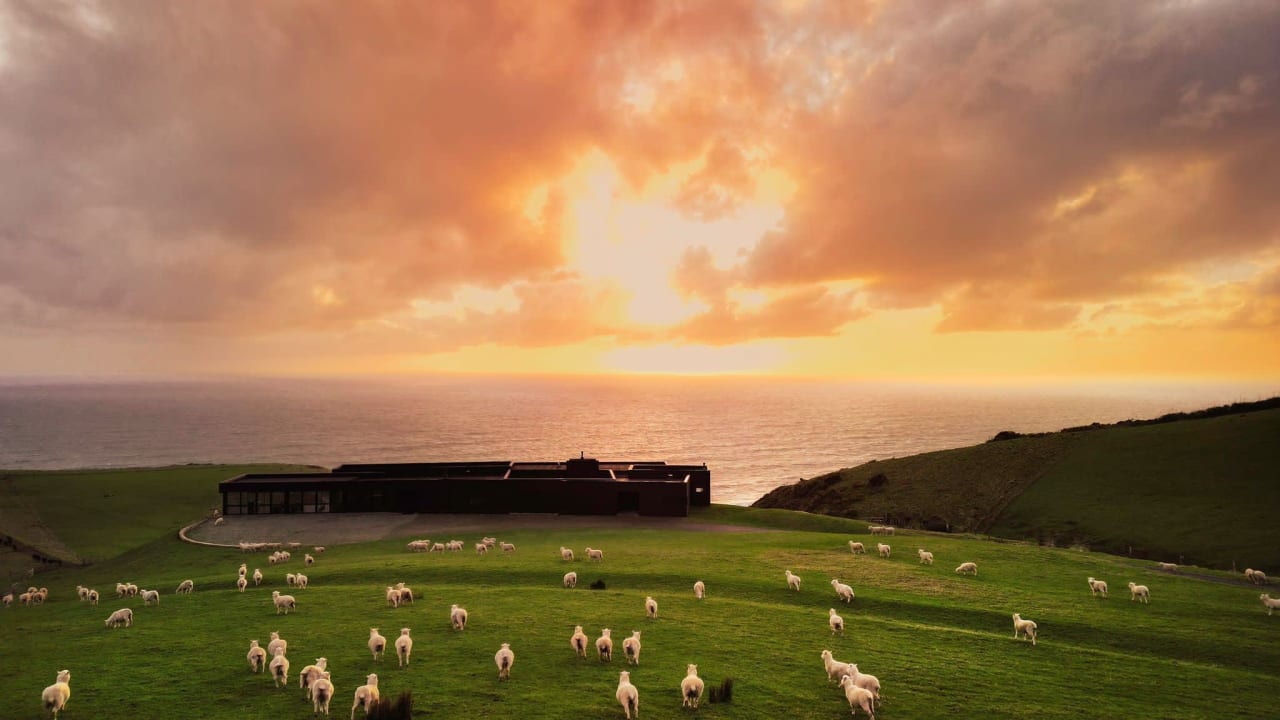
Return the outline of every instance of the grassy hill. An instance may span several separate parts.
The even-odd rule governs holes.
[[[758,507],[786,508],[942,530],[985,533],[1061,545],[1084,545],[1098,550],[1219,567],[1280,567],[1280,408],[1155,423],[1130,423],[1081,431],[1022,436],[975,446],[869,463],[778,488],[757,502]]]
[[[64,567],[35,577],[53,593],[46,606],[0,608],[0,647],[8,661],[0,678],[0,718],[39,718],[39,694],[61,668],[73,671],[68,717],[107,719],[186,715],[215,719],[311,717],[297,685],[296,672],[319,656],[326,656],[338,691],[331,713],[347,717],[353,692],[369,671],[378,673],[384,697],[411,688],[417,702],[415,717],[623,717],[614,696],[619,671],[627,667],[619,649],[612,663],[575,658],[567,643],[575,623],[594,640],[603,626],[613,628],[616,646],[633,630],[642,630],[641,664],[631,670],[645,718],[688,717],[677,691],[687,663],[696,663],[707,682],[736,679],[732,705],[704,705],[696,714],[706,718],[842,718],[849,711],[841,692],[826,682],[819,655],[824,648],[880,678],[885,696],[877,718],[1077,718],[1083,707],[1101,717],[1270,717],[1280,688],[1274,669],[1280,661],[1280,617],[1266,617],[1256,588],[1158,572],[1153,564],[1100,554],[956,536],[898,535],[891,560],[849,554],[847,540],[871,541],[862,523],[800,513],[714,506],[693,516],[694,524],[731,523],[772,529],[753,532],[666,532],[650,530],[522,530],[496,534],[518,546],[513,555],[417,554],[404,551],[405,539],[331,547],[309,571],[311,588],[291,591],[282,578],[302,565],[269,566],[264,556],[181,544],[169,533],[87,567]],[[290,685],[276,690],[266,675],[251,675],[244,658],[250,638],[266,642],[274,629],[289,641]],[[393,658],[374,663],[365,645],[371,625],[391,639],[409,626],[416,642],[410,667],[400,670]],[[826,610],[838,604],[828,581],[834,576],[854,586],[857,597],[839,610],[849,627],[844,637],[830,635]],[[137,516],[150,523],[162,509],[142,506],[133,516],[98,514],[92,530],[108,538],[127,531]],[[111,597],[115,582],[126,580],[163,592],[159,607]],[[396,610],[384,604],[383,587],[401,580],[417,589],[416,603]],[[1039,622],[1039,646],[1012,640],[1011,611]],[[504,641],[517,653],[511,682],[498,683],[492,656]],[[604,548],[604,563],[563,563],[558,546]],[[234,589],[235,568],[243,561],[267,574],[263,588]],[[134,627],[108,631],[102,622],[112,610],[126,605],[135,611]],[[270,591],[291,592],[299,598],[296,614],[275,616]],[[1129,579],[1151,586],[1152,605],[1131,603],[1123,591]],[[471,624],[463,634],[448,628],[451,603],[469,608]],[[1114,595],[1106,600],[1089,597],[1086,576],[1109,579]],[[105,591],[99,608],[75,600],[77,583]],[[959,577],[952,569],[964,560],[978,563],[979,577]],[[582,577],[576,591],[561,588],[561,575],[571,567]],[[933,550],[938,564],[922,567],[913,554],[916,546]],[[791,592],[782,579],[786,568],[803,577],[803,591]],[[659,600],[659,620],[644,619],[645,595]],[[172,594],[185,577],[196,581],[191,597]],[[707,583],[707,599],[695,600],[690,586],[699,578]],[[596,578],[608,583],[605,590],[587,589]]]

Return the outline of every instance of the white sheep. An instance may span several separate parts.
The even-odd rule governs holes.
[[[303,574],[299,573],[295,575],[295,582],[296,586],[300,589],[307,589],[309,582],[309,577]]]
[[[487,553],[489,546],[484,543],[476,543],[475,546],[476,553],[479,555],[483,555]]]
[[[651,596],[647,596],[645,600],[645,607],[646,617],[652,620],[657,618],[658,608],[657,602]]]
[[[251,641],[248,653],[246,656],[251,668],[251,672],[261,672],[265,666],[267,654],[266,650],[259,646],[259,641],[255,639]]]
[[[78,584],[76,588],[78,599],[82,602],[87,599],[89,588]]]
[[[312,699],[312,694],[315,683],[327,669],[327,658],[320,657],[316,659],[315,664],[307,665],[298,675],[300,689],[304,690],[306,699]]]
[[[255,568],[252,576],[255,586],[260,586],[263,579],[263,575],[259,569]]]
[[[326,550],[326,546],[314,546],[313,549],[317,554],[323,554]]]
[[[454,552],[460,552],[464,546],[464,542],[461,540],[455,540],[448,541],[447,546],[448,550]]]
[[[839,684],[844,691],[851,710],[851,715],[856,715],[857,709],[861,709],[869,716],[870,720],[874,720],[875,693],[857,685],[852,675],[842,677]]]
[[[5,607],[11,606],[15,599],[15,594],[11,591],[4,594],[0,600]]]
[[[225,524],[225,517],[219,517],[214,520],[213,525],[216,526],[221,526]]]
[[[322,713],[327,716],[329,713],[329,705],[335,693],[335,689],[332,683],[330,673],[327,671],[321,673],[320,677],[316,679],[311,688],[311,693],[313,704],[313,712],[316,714]]]
[[[695,596],[699,600],[704,598],[705,594],[705,585],[703,581],[700,580],[695,582],[693,587]]]
[[[837,615],[835,610],[832,607],[829,611],[829,626],[833,635],[837,632],[843,635],[844,624],[841,616]]]
[[[624,654],[629,664],[639,665],[639,656],[641,648],[640,631],[633,631],[633,635],[623,640]]]
[[[798,575],[794,575],[789,569],[784,571],[785,572],[785,576],[789,589],[793,589],[798,592],[800,589],[801,579]]]
[[[955,569],[956,574],[970,574],[976,576],[978,573],[976,563],[972,562],[964,562]]]
[[[175,591],[175,594],[189,594],[193,592],[194,584],[191,579],[187,579],[182,581]]]
[[[497,537],[485,536],[487,537],[482,538],[482,543],[491,548],[497,544]]]
[[[373,655],[373,661],[378,661],[380,656],[385,654],[386,638],[380,634],[377,628],[370,628],[370,635],[367,645]]]
[[[57,673],[55,684],[45,688],[42,693],[42,705],[44,710],[52,713],[52,717],[56,720],[58,713],[64,709],[71,695],[69,684],[71,674],[69,670],[62,670]]]
[[[88,595],[88,600],[92,606],[98,606],[100,596],[98,591],[95,589],[90,589]]]
[[[413,540],[406,544],[406,547],[413,552],[427,552],[431,550],[431,542],[428,540]]]
[[[838,579],[832,578],[831,584],[837,594],[838,598],[849,604],[854,598],[854,592],[851,586],[843,583]]]
[[[1268,593],[1262,593],[1259,597],[1262,602],[1267,609],[1269,617],[1273,614],[1274,609],[1280,608],[1280,598],[1271,598]]]
[[[500,544],[502,552],[506,553],[510,553],[515,551],[516,547],[513,543],[504,542]]]
[[[1088,577],[1087,581],[1091,589],[1091,595],[1096,596],[1100,594],[1105,598],[1108,594],[1107,582],[1100,580],[1096,580],[1092,577]]]
[[[131,596],[137,596],[139,592],[139,588],[136,584],[132,583],[126,583],[126,595]]]
[[[441,542],[437,542],[432,544],[428,552],[444,552],[446,549],[445,544]]]
[[[1267,575],[1263,571],[1259,570],[1254,570],[1252,577],[1252,582],[1259,585],[1263,585],[1267,584]]]
[[[838,681],[848,673],[848,664],[841,662],[835,660],[830,650],[824,649],[821,654],[825,670],[828,676],[828,682]]]
[[[238,568],[238,573],[239,577],[246,577],[247,573],[247,564],[241,563]]]
[[[1158,562],[1158,567],[1162,570],[1173,572],[1177,571],[1179,567],[1177,563],[1162,562]]]
[[[511,651],[509,643],[502,643],[494,658],[499,671],[498,676],[498,680],[509,680],[511,668],[514,662],[514,653]]]
[[[1014,638],[1017,639],[1020,633],[1026,638],[1031,640],[1033,646],[1036,644],[1037,626],[1034,621],[1022,619],[1019,613],[1013,613],[1012,617],[1015,630]]]
[[[577,625],[570,640],[571,646],[575,653],[575,656],[579,656],[586,659],[586,648],[588,639],[581,625]]]
[[[42,587],[36,590],[32,597],[32,601],[37,605],[41,605],[45,603],[48,597],[49,592],[47,588]]]
[[[687,674],[681,683],[682,707],[690,707],[697,709],[704,690],[704,682],[697,676],[697,664],[689,664],[687,667]]]
[[[276,614],[280,614],[282,610],[286,615],[292,610],[296,610],[296,601],[293,595],[283,595],[278,591],[273,591],[272,596],[273,602],[276,609]]]
[[[116,592],[115,597],[120,598],[128,595],[128,584],[118,582],[116,585]],[[1252,570],[1246,570],[1246,577],[1250,577]]]
[[[932,565],[934,561],[933,553],[922,549],[918,549],[918,555],[920,560],[920,564]]]
[[[611,660],[613,644],[611,637],[611,628],[603,628],[601,631],[601,637],[596,640],[595,644],[598,654],[599,659],[605,663]]]
[[[387,585],[385,592],[385,596],[386,602],[394,608],[398,608],[401,602],[401,593],[399,589]]]
[[[404,582],[398,582],[396,588],[400,594],[400,604],[413,603],[414,599],[413,591]]]
[[[570,571],[563,576],[563,584],[565,588],[569,588],[571,589],[576,588],[578,577],[576,572]]]
[[[468,615],[467,610],[454,603],[451,607],[450,618],[453,630],[464,631],[467,623]]]
[[[289,586],[295,586],[297,581],[296,582],[297,575],[293,573],[286,573],[286,584]]]
[[[377,685],[378,679],[377,674],[368,674],[365,685],[359,687],[355,692],[353,705],[351,713],[351,720],[354,720],[355,712],[357,708],[363,709],[367,717],[371,708],[379,702],[380,696]]]
[[[315,558],[309,554],[304,554],[304,566],[308,567],[312,566],[315,562]]]
[[[1131,592],[1131,601],[1140,600],[1145,604],[1149,604],[1149,588],[1144,585],[1139,585],[1129,581],[1128,586]]]
[[[877,548],[879,557],[884,558],[889,558],[891,553],[891,546],[887,544],[877,543]]]
[[[866,551],[863,543],[850,540],[848,543],[850,550],[852,554],[865,554]]]
[[[273,680],[273,685],[279,687],[285,687],[287,684],[287,678],[290,662],[286,656],[284,648],[278,648],[269,665],[269,670]]]
[[[603,551],[599,549],[594,549],[587,547],[585,549],[588,560],[603,561]]]
[[[144,601],[144,606],[148,606],[152,604],[158,605],[160,602],[160,593],[156,590],[144,590],[146,589],[140,591],[140,595]]]
[[[117,628],[121,626],[130,627],[132,623],[133,613],[131,609],[127,608],[122,608],[113,612],[105,621],[107,627],[112,628]]]
[[[873,535],[881,534],[882,531],[882,527],[877,525],[871,525],[867,527],[869,532],[872,536]]]
[[[266,654],[273,657],[276,653],[277,649],[287,649],[288,642],[280,637],[278,632],[274,631],[270,633],[271,638],[266,649]]]
[[[634,712],[638,719],[638,690],[630,681],[630,676],[628,671],[622,671],[615,696],[623,708],[626,718],[629,720]]]
[[[574,554],[572,550],[562,546],[560,548],[560,553],[563,560],[568,561],[574,561]]]
[[[413,641],[410,636],[410,628],[402,628],[400,637],[395,642],[395,646],[400,668],[409,664],[411,649],[412,651]]]
[[[871,692],[875,701],[879,702],[881,698],[881,688],[880,683],[876,677],[872,675],[859,672],[856,662],[848,665],[848,676],[851,682],[857,686]]]
[[[236,585],[239,592],[243,593],[247,587],[247,579],[243,576],[239,576],[236,581]]]

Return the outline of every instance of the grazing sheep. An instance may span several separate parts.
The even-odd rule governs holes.
[[[833,607],[829,611],[829,625],[833,635],[837,632],[843,635],[844,626],[842,617],[837,614]]]
[[[859,672],[856,662],[848,665],[848,674],[850,681],[858,687],[862,688],[871,692],[876,702],[879,702],[881,698],[881,687],[879,681],[875,676]]]
[[[69,683],[71,674],[69,670],[62,670],[57,673],[55,684],[45,688],[42,693],[42,705],[44,710],[52,713],[52,717],[56,719],[59,712],[64,710],[71,694]]]
[[[504,542],[500,544],[502,552],[506,553],[510,553],[515,551],[516,547],[513,543]]]
[[[259,640],[252,640],[246,657],[251,668],[251,672],[261,672],[265,666],[267,653],[266,650],[259,646]]]
[[[260,569],[255,568],[252,576],[255,586],[260,586],[263,579],[263,576]]]
[[[238,569],[238,573],[239,577],[246,577],[247,573],[247,566],[245,563],[241,563]]]
[[[569,588],[571,589],[576,588],[578,577],[576,572],[570,571],[563,576],[563,584],[565,588]]]
[[[1262,571],[1258,570],[1254,570],[1252,576],[1252,582],[1259,585],[1263,585],[1267,584],[1267,578],[1266,574]]]
[[[266,654],[273,657],[276,653],[277,649],[287,649],[288,642],[280,637],[278,632],[274,631],[270,633],[271,638],[266,649]]]
[[[623,640],[624,654],[629,665],[631,664],[638,665],[641,646],[640,637],[641,631],[633,631],[633,635]]]
[[[573,634],[570,640],[572,648],[576,655],[586,659],[586,647],[588,639],[581,625],[577,625]]]
[[[0,599],[5,607],[11,606],[14,601],[15,597],[13,592],[8,592]]]
[[[595,643],[599,659],[603,662],[607,662],[611,660],[613,644],[611,637],[611,629],[607,628],[603,628],[601,637],[597,639]]]
[[[863,543],[850,540],[848,543],[850,550],[852,554],[865,554],[866,551]]]
[[[1149,588],[1144,585],[1138,585],[1133,582],[1129,582],[1128,587],[1131,592],[1131,601],[1140,600],[1145,604],[1149,604]]]
[[[1158,565],[1159,569],[1172,572],[1176,572],[1179,568],[1178,564],[1174,563],[1164,562],[1159,562]]]
[[[316,659],[315,664],[306,666],[298,675],[299,681],[299,686],[304,692],[306,699],[312,699],[312,692],[315,683],[326,670],[327,666],[327,659],[322,657]]]
[[[127,608],[122,608],[113,612],[105,621],[106,626],[110,628],[117,628],[121,626],[130,627],[132,623],[133,613],[131,609]]]
[[[380,697],[377,685],[378,679],[377,674],[368,674],[365,685],[361,686],[355,691],[353,707],[351,713],[351,720],[354,720],[355,712],[357,708],[363,709],[367,717],[371,708],[379,702]]]
[[[970,562],[964,562],[955,569],[956,574],[971,574],[975,576],[978,574],[976,563]]]
[[[413,641],[410,636],[410,628],[402,628],[400,637],[395,642],[395,646],[399,663],[398,667],[402,667],[409,664],[411,649],[412,651]]]
[[[128,585],[125,583],[118,583],[116,585],[116,592],[115,597],[120,598],[128,595]],[[1251,577],[1251,570],[1246,570],[1246,577]]]
[[[922,549],[918,549],[918,555],[920,560],[920,564],[932,565],[934,561],[933,553]]]
[[[386,602],[394,608],[398,608],[401,602],[401,594],[398,589],[387,585],[385,593]]]
[[[838,681],[848,674],[848,664],[841,662],[835,660],[830,650],[824,649],[821,654],[825,670],[828,676],[828,682]]]
[[[1263,593],[1258,596],[1268,611],[1268,616],[1271,616],[1275,608],[1280,608],[1280,598],[1271,598],[1268,593]]]
[[[272,591],[273,602],[276,609],[276,615],[283,611],[286,615],[292,610],[296,610],[296,601],[293,595],[283,595],[278,591]]]
[[[90,589],[88,595],[88,600],[92,606],[97,606],[100,598],[99,592],[95,589]]]
[[[287,685],[287,676],[290,663],[285,654],[284,648],[278,648],[269,664],[270,673],[273,679],[273,685],[282,688]]]
[[[1019,613],[1013,613],[1012,617],[1015,630],[1015,640],[1021,634],[1026,638],[1031,640],[1033,647],[1036,643],[1037,626],[1034,621],[1022,619]]]
[[[386,643],[385,637],[380,634],[377,628],[370,628],[370,635],[367,645],[373,655],[373,660],[378,662],[380,655],[384,654]]]
[[[309,554],[304,554],[304,566],[308,567],[312,566],[315,562],[315,558]]]
[[[798,592],[800,589],[801,580],[799,576],[795,575],[788,569],[783,572],[785,572],[785,576],[789,589],[793,589]]]
[[[1096,596],[1100,593],[1103,597],[1107,597],[1108,593],[1107,582],[1100,580],[1096,580],[1092,577],[1088,577],[1087,581],[1091,589],[1091,595]]]
[[[18,600],[23,606],[28,606],[32,603],[32,599],[34,594],[31,592],[25,592],[18,595]]]
[[[624,710],[625,715],[628,720],[632,717],[632,713],[635,713],[638,719],[638,690],[630,681],[630,676],[628,671],[621,671],[619,683],[615,695]]]
[[[453,630],[464,631],[467,623],[468,615],[467,610],[454,603],[451,607],[450,619]]]
[[[645,609],[647,618],[652,620],[657,618],[658,607],[656,601],[651,596],[647,596],[645,600]]]
[[[407,586],[402,581],[396,584],[396,588],[400,593],[400,604],[411,603],[414,601],[414,597],[412,589]]]
[[[852,675],[847,675],[840,680],[840,686],[844,691],[851,710],[851,715],[856,715],[857,709],[861,709],[869,716],[870,720],[874,720],[874,714],[875,694],[868,690],[857,685]]]
[[[483,543],[476,543],[475,546],[476,553],[479,555],[483,555],[487,553],[489,546]]]
[[[681,683],[682,707],[690,707],[697,709],[704,690],[704,682],[697,676],[697,664],[689,664],[687,667],[687,674]]]
[[[879,557],[884,558],[889,558],[891,551],[891,546],[887,544],[877,543],[877,548]]]
[[[511,667],[514,662],[514,654],[510,649],[509,643],[502,643],[500,649],[495,655],[494,659],[499,671],[498,676],[498,680],[509,680]]]
[[[327,716],[329,713],[329,706],[335,692],[335,689],[331,681],[330,672],[326,671],[321,673],[320,677],[316,679],[311,688],[311,695],[313,703],[313,713],[317,714],[322,712]]]
[[[839,599],[849,604],[854,598],[854,592],[851,586],[843,583],[838,579],[833,578],[830,583],[836,592]]]
[[[695,582],[693,587],[696,598],[700,600],[704,598],[705,594],[705,585],[703,581],[700,580]]]
[[[194,584],[191,579],[187,579],[182,581],[175,591],[175,594],[189,594],[193,592]]]
[[[295,585],[300,589],[307,589],[309,583],[309,579],[306,575],[299,573],[295,577]]]
[[[585,548],[588,560],[603,561],[603,551],[598,549],[593,549],[589,547]]]
[[[144,590],[139,593],[144,601],[144,606],[148,606],[152,604],[158,605],[160,601],[160,593],[156,590]]]
[[[574,555],[572,550],[561,546],[560,549],[560,553],[563,560],[568,561],[574,561]]]

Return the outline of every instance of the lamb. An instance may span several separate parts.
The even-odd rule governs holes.
[[[598,549],[593,549],[587,546],[586,551],[588,560],[603,561],[603,551]]]
[[[112,628],[117,628],[121,626],[130,627],[132,623],[133,613],[131,609],[127,608],[122,608],[113,612],[105,621],[107,627]]]
[[[581,625],[577,625],[573,634],[570,640],[571,646],[575,653],[575,655],[586,659],[586,647],[588,639]]]
[[[695,582],[693,587],[696,598],[700,600],[704,598],[705,592],[705,584],[700,580]]]
[[[182,581],[175,591],[175,594],[189,594],[193,592],[194,584],[192,580],[188,579]]]
[[[476,543],[475,546],[476,553],[479,555],[483,555],[487,553],[489,546],[483,543]]]
[[[379,658],[379,656],[384,654],[386,643],[386,638],[379,633],[377,628],[370,628],[370,634],[368,642],[368,646],[372,653],[375,663]]]
[[[972,562],[964,562],[955,569],[956,574],[971,574],[975,576],[979,573],[978,572],[976,564]]]
[[[863,543],[850,540],[848,543],[850,550],[852,554],[865,554],[866,551]]]
[[[828,682],[834,681],[838,681],[848,674],[848,664],[834,660],[830,650],[824,649],[821,654],[825,670],[828,676]]]
[[[290,664],[285,654],[284,648],[278,648],[275,653],[269,665],[270,673],[273,679],[273,686],[284,688],[287,684],[287,676]]]
[[[1015,631],[1015,640],[1021,634],[1032,642],[1033,647],[1036,643],[1037,626],[1034,621],[1022,619],[1019,613],[1013,613],[1012,615]]]
[[[844,691],[851,710],[851,715],[856,715],[857,709],[861,709],[869,716],[870,720],[874,720],[874,713],[875,695],[870,691],[857,685],[852,675],[848,675],[840,679],[840,686]]]
[[[630,720],[633,712],[638,716],[638,690],[630,681],[630,676],[628,671],[622,671],[620,674],[620,680],[615,695],[617,699],[622,706],[627,720]]]
[[[920,560],[920,564],[931,565],[933,564],[934,558],[933,553],[922,549],[918,549],[918,555]]]
[[[87,598],[91,605],[97,606],[100,598],[99,592],[95,589],[90,589]]]
[[[299,573],[295,577],[295,582],[296,586],[300,589],[306,589],[308,586],[309,580],[307,576],[303,574]]]
[[[317,714],[322,712],[327,716],[329,713],[329,705],[334,695],[335,689],[331,681],[329,671],[324,671],[315,681],[311,688],[311,695],[313,702],[313,712]]]
[[[561,546],[560,549],[560,553],[563,560],[568,561],[574,561],[574,555],[572,550]]]
[[[257,639],[251,640],[249,651],[246,656],[251,668],[251,672],[261,672],[265,666],[267,653],[265,649],[261,648]]]
[[[276,654],[276,650],[282,648],[287,650],[288,642],[280,637],[278,632],[271,632],[271,638],[266,649],[267,655],[273,656]]]
[[[1105,598],[1108,594],[1107,582],[1100,580],[1096,580],[1090,576],[1087,580],[1091,590],[1091,595],[1096,596],[1100,594]]]
[[[160,593],[156,590],[141,590],[141,596],[144,601],[144,606],[148,606],[152,604],[158,605],[160,601]]]
[[[571,589],[576,588],[577,580],[578,578],[576,572],[570,571],[563,576],[563,584],[565,588],[569,588]]]
[[[849,603],[854,599],[854,590],[848,585],[843,583],[838,579],[833,578],[831,581],[831,585],[835,590],[839,599],[843,600],[844,602]]]
[[[597,639],[595,643],[599,659],[603,662],[611,661],[611,657],[613,645],[611,637],[611,629],[607,628],[603,628],[601,637]]]
[[[795,575],[789,570],[785,570],[785,576],[789,589],[793,589],[798,592],[800,589],[801,580],[799,576]]]
[[[681,683],[682,707],[690,707],[697,709],[704,690],[704,682],[697,676],[697,664],[689,664],[687,667],[687,674]]]
[[[500,649],[495,655],[494,659],[499,671],[498,676],[498,680],[509,680],[511,667],[514,661],[514,654],[510,649],[509,643],[502,643]]]
[[[450,617],[452,626],[454,630],[465,631],[468,615],[467,610],[454,603],[451,607]]]
[[[315,558],[309,554],[304,554],[304,566],[308,567],[312,566],[315,562]]]
[[[641,648],[640,635],[640,631],[633,631],[633,635],[623,640],[624,654],[629,664],[639,665],[639,656]]]
[[[315,664],[306,666],[298,675],[300,689],[304,690],[306,699],[312,699],[312,696],[315,683],[326,670],[327,666],[327,659],[322,657],[316,659]]]
[[[402,667],[409,664],[411,649],[412,651],[413,641],[410,636],[410,628],[402,628],[400,637],[395,642],[395,646],[399,663],[398,667]]]
[[[884,558],[889,558],[891,551],[891,546],[887,544],[877,543],[877,546],[879,557]]]
[[[296,610],[296,601],[293,595],[283,595],[278,591],[272,591],[273,602],[276,609],[276,615],[282,611],[287,615],[292,610]]]
[[[355,712],[357,708],[363,709],[367,717],[371,708],[379,702],[380,697],[377,685],[378,679],[377,674],[368,674],[365,685],[361,686],[355,691],[353,707],[351,713],[351,720],[354,720]]]
[[[406,586],[404,582],[398,582],[396,588],[400,594],[400,604],[413,603],[414,598],[412,589]]]
[[[842,617],[837,614],[833,607],[829,611],[829,625],[833,635],[838,632],[843,635],[843,628],[844,626]]]
[[[62,670],[57,673],[55,684],[45,688],[42,693],[42,704],[44,710],[52,713],[52,717],[56,720],[58,713],[64,709],[71,695],[69,684],[71,674],[69,670]]]
[[[881,687],[879,681],[875,676],[859,672],[856,662],[848,664],[848,673],[849,681],[858,687],[870,691],[876,703],[880,701]]]
[[[387,585],[385,593],[386,602],[394,608],[398,608],[401,601],[401,594],[398,589]]]
[[[515,545],[512,543],[505,542],[501,543],[501,551],[505,553],[510,553],[515,551]]]
[[[1149,604],[1149,588],[1144,585],[1138,585],[1133,582],[1129,582],[1128,587],[1131,592],[1131,601],[1140,600],[1145,604]]]
[[[260,569],[255,568],[252,576],[254,581],[255,586],[260,586],[263,579],[263,576]]]
[[[1171,572],[1176,572],[1179,566],[1175,563],[1163,562],[1158,562],[1159,569]]]
[[[647,618],[652,620],[657,618],[658,607],[656,601],[651,596],[647,596],[645,600],[645,609]]]
[[[1280,598],[1271,598],[1268,593],[1262,593],[1259,597],[1262,602],[1267,609],[1269,617],[1273,614],[1274,609],[1280,608]]]

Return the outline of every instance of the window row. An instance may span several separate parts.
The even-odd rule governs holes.
[[[225,492],[225,515],[292,513],[322,513],[330,511],[330,491],[289,491]]]

